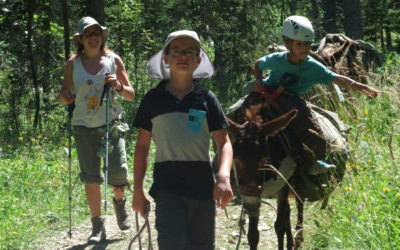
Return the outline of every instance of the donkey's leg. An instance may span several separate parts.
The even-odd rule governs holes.
[[[258,228],[259,216],[249,216],[249,220],[248,235],[248,240],[250,247],[251,250],[256,250],[259,242],[259,233]]]
[[[256,250],[259,242],[259,234],[258,227],[260,208],[261,202],[259,197],[255,197],[255,199],[250,203],[245,203],[245,210],[249,217],[249,221],[248,232],[247,236],[249,244],[251,250]]]
[[[293,238],[291,230],[290,217],[290,205],[288,199],[288,195],[289,191],[288,186],[286,186],[278,193],[277,198],[277,218],[275,222],[275,229],[278,239],[278,249],[282,250],[283,248],[284,250],[284,237],[286,233],[287,245],[287,249],[292,249],[294,244],[293,242]]]
[[[296,249],[299,248],[304,240],[303,235],[303,218],[304,206],[303,201],[296,197],[296,201],[297,213],[297,220],[295,238],[295,247]]]

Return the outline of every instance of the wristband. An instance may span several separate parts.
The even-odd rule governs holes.
[[[116,88],[115,88],[117,92],[122,92],[124,88],[123,83],[119,81],[118,81],[121,87],[121,89],[119,90]]]

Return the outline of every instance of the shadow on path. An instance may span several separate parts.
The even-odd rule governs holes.
[[[103,242],[98,244],[88,243],[76,245],[66,249],[69,250],[83,250],[87,249],[96,250],[102,250],[107,249],[107,246],[114,243],[125,239],[113,239],[111,240],[107,240]],[[93,245],[93,247],[91,248],[87,248],[91,246],[91,245]]]

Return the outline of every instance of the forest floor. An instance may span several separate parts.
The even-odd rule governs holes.
[[[136,233],[135,220],[135,214],[129,210],[132,226],[129,230],[123,231],[119,230],[111,205],[110,208],[111,214],[105,215],[107,240],[101,244],[87,244],[87,238],[91,231],[91,224],[89,218],[79,225],[74,225],[72,229],[72,236],[70,240],[66,228],[54,230],[49,236],[43,236],[31,245],[35,249],[86,250],[91,249],[95,250],[106,249],[128,249],[129,244],[131,237]],[[216,221],[216,249],[221,250],[236,249],[240,233],[238,223],[242,206],[238,203],[231,202],[227,209],[228,218],[223,210],[218,209],[218,213]],[[277,239],[274,230],[273,224],[275,220],[276,214],[272,207],[262,202],[260,214],[260,220],[258,228],[260,232],[260,241],[258,249],[277,249]],[[153,249],[158,249],[157,244],[157,233],[154,226],[154,206],[149,215],[151,228]],[[249,249],[246,235],[244,233],[241,238],[241,243],[239,249]],[[148,240],[147,231],[142,232],[142,243],[143,249],[147,249],[147,244]],[[136,240],[132,245],[132,249],[140,249]],[[269,203],[275,205],[275,200],[268,200]],[[248,221],[247,219],[245,227],[247,232]],[[140,226],[144,221],[140,217]]]

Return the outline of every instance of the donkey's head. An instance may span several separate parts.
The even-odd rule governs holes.
[[[297,110],[293,109],[287,113],[271,121],[263,123],[249,121],[240,125],[230,120],[230,133],[233,138],[233,149],[234,161],[239,181],[239,189],[240,193],[250,196],[256,196],[260,195],[265,178],[264,173],[266,158],[268,157],[267,152],[267,142],[268,136],[272,136],[284,129],[297,114]]]

